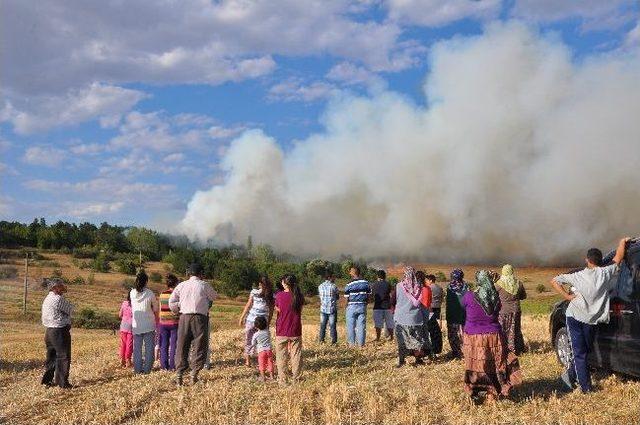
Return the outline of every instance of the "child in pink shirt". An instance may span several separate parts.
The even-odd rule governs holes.
[[[131,358],[132,360],[133,344],[132,321],[132,310],[130,296],[130,292],[127,292],[127,300],[122,302],[119,313],[119,318],[121,319],[120,330],[120,347],[119,351],[122,367],[131,367],[132,365]]]

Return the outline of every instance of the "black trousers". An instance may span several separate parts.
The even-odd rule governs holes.
[[[203,367],[207,353],[209,337],[209,320],[207,316],[199,314],[181,314],[179,320],[175,364],[178,375],[181,375],[189,369],[189,354],[192,343],[194,346],[194,353],[191,366],[191,374],[196,377],[198,373]]]
[[[42,378],[42,384],[49,385],[56,385],[63,387],[70,385],[68,381],[70,368],[71,354],[71,343],[70,326],[59,328],[47,328],[45,334],[46,355],[45,372]]]

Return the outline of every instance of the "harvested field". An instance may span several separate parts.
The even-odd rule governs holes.
[[[557,269],[522,269],[519,276],[529,279],[531,313],[524,317],[523,328],[529,351],[520,358],[525,380],[509,400],[478,406],[471,403],[462,391],[462,362],[438,362],[420,367],[394,368],[395,345],[391,343],[368,343],[364,349],[351,349],[341,344],[335,347],[320,345],[315,340],[317,329],[317,302],[312,298],[304,313],[304,373],[302,382],[283,388],[274,383],[260,384],[256,379],[257,372],[241,364],[242,331],[235,326],[243,299],[221,299],[213,308],[211,337],[213,369],[203,372],[196,387],[175,388],[170,373],[155,370],[148,376],[134,376],[131,371],[120,368],[117,356],[118,337],[107,330],[73,329],[71,381],[78,387],[68,392],[42,387],[39,382],[44,354],[43,329],[37,323],[39,304],[45,293],[35,285],[30,294],[30,320],[19,320],[22,274],[15,279],[3,279],[2,336],[0,348],[0,422],[5,423],[231,423],[306,423],[329,424],[352,423],[420,424],[443,423],[640,423],[640,382],[611,375],[596,375],[597,394],[583,395],[579,393],[558,394],[557,378],[561,370],[549,342],[546,308],[555,299],[546,293],[538,294],[530,288],[556,274]],[[97,276],[94,285],[70,285],[69,298],[80,307],[90,306],[116,312],[120,299],[122,274],[110,273]],[[66,275],[80,273],[65,256],[52,256]],[[340,313],[340,341],[344,341],[344,315]],[[422,266],[428,270],[449,270],[450,266]],[[48,274],[48,270],[35,267],[34,273]],[[163,264],[155,263],[152,269],[163,270]],[[369,318],[369,340],[373,332]],[[464,270],[472,276],[473,267]],[[161,286],[152,284],[154,291]]]

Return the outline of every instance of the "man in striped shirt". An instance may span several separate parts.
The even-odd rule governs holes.
[[[352,279],[346,286],[344,291],[344,295],[347,299],[346,316],[346,324],[347,340],[350,345],[364,346],[366,337],[366,323],[367,305],[371,292],[370,283],[361,277],[361,269],[357,266],[352,266],[349,272]]]
[[[63,295],[67,290],[63,280],[59,278],[48,279],[47,286],[49,292],[42,303],[42,324],[46,327],[45,336],[46,354],[45,372],[40,383],[49,387],[57,385],[65,390],[73,387],[68,381],[71,357],[71,338],[70,331],[73,306]]]

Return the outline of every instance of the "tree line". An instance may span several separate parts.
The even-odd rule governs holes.
[[[240,291],[249,290],[261,275],[267,275],[275,284],[285,273],[293,273],[297,275],[304,291],[309,294],[315,294],[319,283],[326,273],[330,272],[339,279],[348,279],[348,269],[355,264],[361,267],[366,278],[375,279],[375,271],[363,260],[357,260],[345,255],[334,261],[319,258],[305,259],[289,254],[277,252],[267,244],[253,244],[250,236],[245,245],[209,246],[191,242],[186,237],[163,234],[143,227],[127,227],[111,225],[105,222],[98,226],[91,223],[71,223],[60,221],[50,225],[41,217],[28,224],[18,222],[0,221],[0,248],[34,248],[74,255],[76,264],[83,268],[87,267],[99,272],[108,272],[113,269],[126,274],[132,274],[147,261],[162,261],[169,264],[173,273],[183,277],[189,263],[199,263],[203,265],[206,277],[214,282],[216,289],[228,296],[236,297]]]

